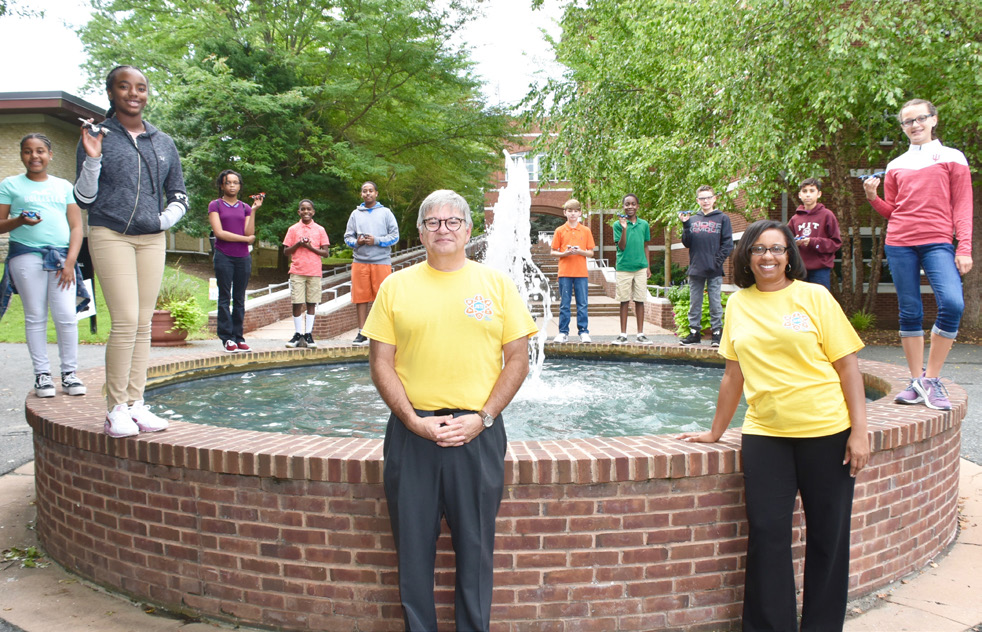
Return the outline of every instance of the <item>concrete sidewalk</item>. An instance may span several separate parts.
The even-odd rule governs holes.
[[[961,464],[960,491],[960,530],[956,542],[946,555],[928,567],[886,587],[875,595],[850,603],[846,632],[965,632],[982,620],[982,577],[977,570],[982,567],[982,467],[962,459]],[[0,562],[0,632],[5,620],[13,626],[5,629],[32,632],[59,630],[71,632],[203,632],[229,626],[188,620],[153,611],[152,607],[108,593],[72,575],[54,563],[41,568],[22,568],[17,561]],[[0,478],[0,549],[37,547],[36,534],[32,527],[35,516],[33,463],[29,463]],[[236,627],[240,630],[255,630],[251,628]]]

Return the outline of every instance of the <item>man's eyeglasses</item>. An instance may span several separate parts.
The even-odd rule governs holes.
[[[916,118],[906,119],[900,122],[901,128],[908,128],[912,126],[915,122],[923,125],[925,121],[934,115],[929,114],[925,114],[917,117]]]
[[[716,198],[715,194],[714,196],[710,196],[696,197],[697,201],[706,201],[711,200]]]
[[[753,255],[760,256],[764,255],[764,253],[769,251],[772,255],[777,256],[783,255],[788,249],[786,246],[780,245],[776,245],[769,247],[770,248],[760,245],[755,245],[750,248],[750,251]]]
[[[444,224],[449,231],[455,231],[459,230],[466,220],[458,217],[451,217],[446,219],[430,218],[423,220],[422,225],[430,232],[437,232],[440,228],[441,224]]]

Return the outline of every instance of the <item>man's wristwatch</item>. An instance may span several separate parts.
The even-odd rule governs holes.
[[[495,418],[488,413],[482,409],[478,413],[482,420],[484,428],[489,428],[493,425]]]

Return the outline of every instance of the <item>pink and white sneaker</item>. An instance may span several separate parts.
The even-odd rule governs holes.
[[[115,406],[107,412],[104,428],[104,432],[111,437],[116,438],[120,438],[134,436],[139,433],[139,429],[137,425],[130,415],[130,411],[127,405],[124,403]]]
[[[141,432],[156,432],[166,430],[169,425],[169,421],[159,417],[152,413],[149,408],[145,405],[144,400],[138,400],[128,409],[132,420]]]

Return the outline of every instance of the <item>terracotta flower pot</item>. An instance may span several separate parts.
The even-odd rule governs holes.
[[[151,324],[151,346],[181,346],[186,345],[187,331],[174,329],[175,322],[169,310],[155,310],[152,317]]]

